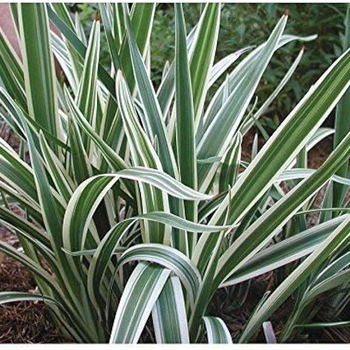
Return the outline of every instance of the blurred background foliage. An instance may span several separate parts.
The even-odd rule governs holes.
[[[305,52],[299,66],[290,81],[262,118],[261,122],[267,131],[272,132],[292,109],[327,68],[342,53],[342,38],[344,31],[344,20],[346,12],[346,3],[246,3],[224,3],[222,8],[221,23],[217,52],[217,60],[244,47],[263,43],[268,37],[281,15],[289,10],[289,21],[285,33],[306,36],[317,34],[317,39],[306,43]],[[154,29],[151,40],[152,53],[151,70],[153,83],[157,85],[161,79],[163,68],[166,61],[172,61],[174,54],[174,35],[175,25],[173,3],[162,3],[157,6]],[[265,101],[284,76],[301,49],[300,43],[292,43],[279,50],[273,58],[257,91],[257,102],[255,109],[260,107],[259,101]],[[78,14],[82,20],[87,34],[89,33],[93,17],[97,7],[93,2],[83,4],[70,4],[71,11]],[[202,7],[200,3],[185,3],[184,9],[189,31],[198,20]],[[105,37],[101,36],[101,63],[108,67],[110,62]],[[326,126],[333,126],[334,118],[330,117],[326,122]],[[216,90],[217,86],[212,89]]]

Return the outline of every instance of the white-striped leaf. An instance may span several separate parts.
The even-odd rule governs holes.
[[[312,253],[317,247],[321,243],[344,221],[346,215],[343,215],[308,229],[282,241],[262,250],[234,273],[229,279],[229,280],[221,285],[223,287],[240,283],[247,280],[276,269],[284,265],[308,255]]]
[[[193,306],[195,298],[198,292],[201,280],[201,277],[197,269],[188,257],[179,251],[171,247],[159,244],[139,244],[130,248],[122,254],[119,263],[124,264],[130,261],[141,260],[149,261],[160,265],[168,269],[178,276],[188,293],[191,306]]]
[[[20,44],[23,57],[24,69],[25,86],[28,104],[28,110],[31,117],[50,133],[55,136],[60,135],[60,127],[58,123],[58,111],[57,106],[54,64],[49,33],[49,26],[48,17],[45,4],[34,4],[27,3],[25,4],[18,4],[20,31]]]
[[[128,16],[126,16],[126,22],[127,35],[129,43],[130,52],[134,75],[138,89],[143,108],[147,117],[142,120],[145,130],[151,140],[157,138],[159,145],[159,157],[162,163],[163,168],[165,172],[174,177],[177,178],[177,168],[173,151],[167,138],[166,131],[160,106],[146,68],[140,53],[135,41],[130,22]]]
[[[156,302],[152,311],[152,316],[156,340],[158,344],[167,343],[173,343],[187,344],[191,341],[189,339],[188,324],[186,312],[185,300],[181,284],[177,276],[171,276],[167,281],[159,297]]]
[[[217,273],[217,283],[221,279],[220,283],[224,281],[223,275],[227,272],[226,267],[238,264],[231,271],[241,266],[263,247],[293,215],[302,205],[305,201],[321,188],[350,155],[350,146],[348,143],[350,140],[350,132],[343,141],[321,167],[312,175],[298,184],[279,201],[254,222],[235,242],[235,244],[231,245],[221,257]],[[244,257],[246,248],[249,253]],[[260,231],[260,235],[255,233]]]
[[[116,313],[110,337],[109,343],[120,343],[124,344],[137,343],[145,325],[150,315],[155,303],[159,296],[170,274],[170,270],[151,264],[139,263],[128,280],[124,290]]]
[[[232,344],[232,338],[229,331],[227,326],[221,318],[216,317],[204,316],[203,319],[205,326],[207,334],[208,342],[210,344]]]
[[[350,231],[350,215],[343,222],[323,243],[318,246],[316,250],[293,271],[275,290],[267,299],[255,314],[253,318],[248,322],[240,339],[240,342],[245,342],[255,333],[261,324],[263,322],[268,319],[273,312],[277,309],[300,284],[304,282],[307,277],[311,274],[327,259],[329,255],[348,235]]]

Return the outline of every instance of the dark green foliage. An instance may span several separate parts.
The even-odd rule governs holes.
[[[283,90],[280,95],[270,107],[266,115],[262,117],[262,124],[272,131],[278,125],[326,69],[342,52],[342,33],[344,33],[344,21],[346,10],[346,4],[338,3],[331,4],[303,3],[285,4],[263,3],[258,4],[240,3],[225,3],[222,8],[220,32],[217,53],[217,60],[248,45],[257,45],[267,39],[276,21],[288,9],[290,17],[286,32],[306,36],[317,34],[319,38],[306,44],[306,49],[300,65],[291,80]],[[152,34],[152,68],[153,80],[156,85],[160,81],[165,60],[172,59],[174,51],[174,13],[172,4],[159,4],[156,14],[154,30]],[[264,102],[283,77],[293,62],[301,48],[300,43],[293,43],[281,49],[277,52],[265,73],[257,92],[258,101],[257,108]],[[197,22],[201,9],[201,4],[189,3],[184,4],[184,10],[189,29]],[[164,44],[165,40],[168,44]]]
[[[342,52],[342,33],[344,33],[344,21],[346,10],[346,4],[316,4],[288,4],[290,19],[288,23],[286,33],[297,33],[305,36],[317,34],[319,38],[306,44],[306,49],[302,60],[290,82],[285,88],[282,93],[270,107],[267,122],[274,126],[273,121],[282,120],[327,68]],[[253,26],[247,26],[244,37],[240,44],[247,42],[254,44],[271,30],[275,18],[281,15],[286,9],[287,4],[245,4],[247,8],[255,8],[255,15],[244,17],[243,25],[247,23],[248,17],[250,22],[256,21],[257,30],[252,30]],[[275,55],[265,74],[265,84],[260,86],[257,94],[260,100],[264,101],[271,92],[272,87],[280,81],[301,48],[298,44],[293,44],[282,49]]]
[[[327,4],[323,3],[294,3],[290,4],[266,3],[223,3],[220,32],[217,53],[217,60],[226,56],[231,53],[249,45],[256,45],[266,40],[279,17],[288,10],[290,18],[286,32],[306,36],[317,34],[317,39],[307,43],[305,52],[300,64],[291,80],[261,119],[262,125],[270,131],[274,130],[318,78],[339,55],[342,51],[342,38],[344,31],[344,21],[346,10],[346,3]],[[172,61],[174,54],[174,11],[173,4],[167,3],[162,3],[157,6],[154,27],[151,39],[151,67],[152,79],[155,85],[159,85],[166,60]],[[256,108],[260,106],[267,98],[283,77],[293,62],[301,48],[300,43],[293,43],[279,50],[273,58],[264,75],[263,80],[257,91],[258,102]],[[89,33],[92,21],[97,8],[93,3],[71,6],[72,13],[78,11],[86,33]],[[198,3],[187,3],[183,5],[189,31],[197,22],[203,6]],[[101,63],[107,68],[110,63],[105,37],[101,35]],[[329,118],[327,124],[333,124],[333,119]],[[216,85],[212,90],[216,90]]]

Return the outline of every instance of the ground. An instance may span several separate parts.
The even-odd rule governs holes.
[[[52,321],[46,305],[41,302],[20,302],[0,305],[0,343],[63,343],[72,341],[62,337]],[[274,275],[270,273],[252,281],[249,290],[246,301],[243,306],[234,309],[233,304],[235,299],[234,294],[228,289],[223,289],[218,291],[212,303],[212,313],[222,318],[229,326],[233,339],[237,338],[250,314],[264,293],[274,285]],[[29,292],[35,290],[35,282],[30,272],[24,267],[9,257],[4,257],[2,263],[0,257],[0,291],[16,291]],[[329,343],[346,343],[350,341],[350,332],[345,329],[332,329],[309,333],[308,338],[302,335],[294,342]],[[309,167],[316,168],[320,166],[332,149],[331,139],[326,139],[310,151]],[[271,320],[277,336],[284,318],[290,309],[286,303],[285,307],[280,308]],[[0,239],[4,240],[15,247],[19,245],[17,238],[3,227],[0,227]],[[252,136],[244,139],[243,151],[243,158],[247,159],[252,143]],[[17,142],[5,127],[0,135],[16,148]],[[262,332],[258,337],[257,342],[265,342]]]
[[[58,343],[67,341],[59,333],[52,321],[47,306],[41,302],[31,302],[18,302],[0,305],[0,343]],[[35,284],[31,274],[27,269],[17,262],[10,258],[6,257],[1,265],[0,278],[0,291],[14,291],[29,292],[35,290]],[[1,230],[1,236],[4,238],[8,235]],[[10,241],[13,238],[9,237]]]

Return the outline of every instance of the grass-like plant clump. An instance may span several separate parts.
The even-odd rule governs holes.
[[[296,326],[307,326],[308,319],[304,314],[317,296],[331,289],[339,313],[348,297],[348,237],[350,222],[344,192],[349,184],[344,167],[350,156],[350,133],[346,130],[326,162],[317,170],[306,169],[305,162],[308,149],[335,130],[319,128],[350,86],[350,53],[347,49],[324,73],[296,105],[261,150],[255,149],[250,163],[241,161],[242,139],[258,121],[290,78],[303,54],[303,48],[284,76],[258,110],[250,108],[259,84],[275,53],[289,43],[311,41],[315,36],[302,37],[284,33],[289,14],[282,16],[266,39],[257,46],[247,45],[215,61],[221,17],[221,4],[207,4],[201,8],[199,21],[190,29],[186,24],[182,4],[174,4],[174,56],[165,62],[160,83],[154,85],[151,78],[151,35],[154,28],[155,4],[99,4],[88,37],[77,15],[73,20],[65,4],[11,4],[14,23],[18,31],[23,61],[19,59],[0,31],[0,92],[1,114],[21,140],[21,150],[17,154],[4,140],[0,139],[0,220],[17,233],[24,253],[1,241],[0,250],[27,266],[35,276],[39,294],[1,292],[0,303],[22,300],[43,300],[50,306],[54,318],[63,333],[79,342],[102,343],[137,343],[144,332],[149,332],[158,343],[224,343],[253,341],[257,331],[289,297],[297,295],[296,310],[287,322],[280,340],[286,341]],[[210,303],[217,289],[236,285],[282,266],[286,269],[280,285],[262,300],[247,323],[239,339],[232,339],[224,320],[208,313]],[[307,218],[315,196],[323,185],[329,186],[319,222],[313,229],[307,226]],[[110,66],[100,62],[101,32],[107,41]],[[59,63],[65,78],[55,76],[54,57]],[[57,26],[61,36],[49,31],[49,19]],[[30,162],[25,161],[25,149],[29,151]]]

